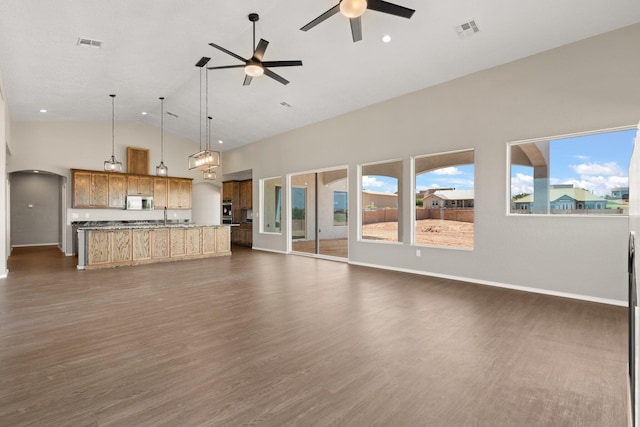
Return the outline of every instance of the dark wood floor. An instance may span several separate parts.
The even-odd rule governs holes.
[[[354,266],[344,263],[235,248],[231,257],[92,271],[76,271],[75,260],[51,248],[15,249],[9,261],[9,277],[0,281],[0,426],[326,426],[626,426],[626,312],[623,308]]]

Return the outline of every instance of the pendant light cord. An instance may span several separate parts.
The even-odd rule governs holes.
[[[115,131],[115,99],[116,95],[111,93],[110,97],[112,97],[112,161],[115,157],[115,135],[114,137]]]
[[[159,99],[161,100],[161,164],[163,164],[163,126],[164,114],[163,109],[164,101],[164,97],[160,97]]]

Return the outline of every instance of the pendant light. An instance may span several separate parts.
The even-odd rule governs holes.
[[[215,180],[217,177],[217,173],[213,170],[218,166],[209,166],[203,173],[203,179],[206,180]],[[207,130],[207,136],[206,151],[209,151],[210,145],[211,129],[211,123],[212,117],[208,115]]]
[[[220,152],[212,151],[207,147],[202,151],[202,144],[200,144],[200,151],[189,156],[188,161],[190,170],[196,169],[205,171],[220,165]],[[208,118],[208,73],[205,74],[206,80],[206,86],[205,90],[206,98],[205,107],[206,109],[205,114]],[[201,67],[200,85],[202,82],[202,69],[204,65],[199,65],[204,61],[202,60],[195,65]],[[200,106],[202,106],[202,95],[201,98],[201,102]]]
[[[156,168],[156,176],[168,176],[168,167],[164,164],[163,159],[163,128],[164,110],[163,106],[165,97],[160,97],[161,105],[161,160],[160,164]]]
[[[111,172],[122,172],[122,163],[116,160],[115,155],[115,120],[115,100],[116,94],[111,94],[109,95],[112,99],[112,153],[111,158],[104,162],[104,170]]]

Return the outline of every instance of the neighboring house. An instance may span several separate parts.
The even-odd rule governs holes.
[[[629,198],[629,187],[618,187],[616,188],[612,188],[611,191],[611,198],[613,199],[617,199],[628,200]]]
[[[550,210],[584,210],[588,209],[595,210],[599,210],[606,209],[607,200],[590,192],[590,191],[580,188],[575,188],[570,184],[565,184],[561,185],[553,185],[549,187],[549,192]],[[512,201],[512,212],[522,211],[527,212],[531,211],[534,199],[534,195],[530,194]]]
[[[427,209],[446,208],[472,208],[474,205],[474,190],[440,189],[442,190],[436,190],[427,195],[423,199],[423,208]]]
[[[362,190],[362,205],[365,209],[369,210],[382,209],[398,209],[398,198],[397,194],[370,191],[368,190]]]

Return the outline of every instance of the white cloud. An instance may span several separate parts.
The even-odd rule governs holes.
[[[511,194],[513,195],[527,193],[533,193],[533,177],[531,176],[520,173],[517,173],[516,176],[511,177]]]
[[[605,175],[624,176],[625,174],[622,169],[618,166],[616,162],[609,162],[604,164],[594,163],[586,163],[575,165],[570,165],[568,166],[578,174],[582,176]]]
[[[589,158],[589,156],[583,155],[574,155],[575,158],[582,160],[588,160]]]
[[[611,195],[611,189],[617,187],[627,187],[629,181],[627,176],[596,176],[582,175],[578,181],[578,179],[570,179],[565,181],[564,184],[571,184],[577,188],[583,188],[592,192],[597,195],[602,196]]]
[[[455,167],[446,167],[444,168],[438,169],[431,172],[432,173],[436,175],[458,175],[463,173],[462,171]]]
[[[363,176],[362,179],[362,184],[363,188],[377,188],[385,186],[385,183],[381,181],[377,180],[375,176]]]

